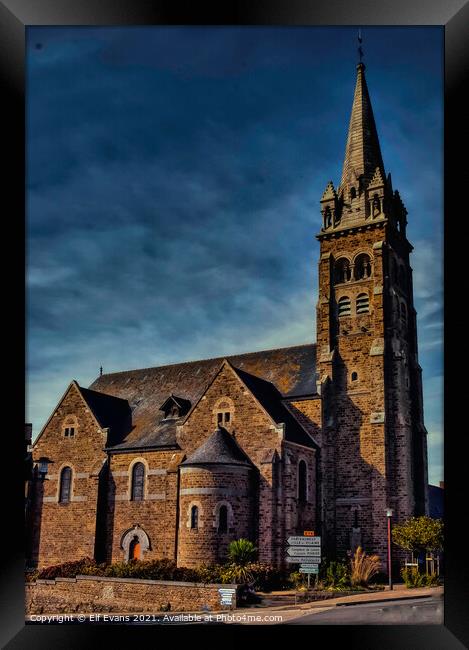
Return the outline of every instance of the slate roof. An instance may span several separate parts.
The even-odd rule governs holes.
[[[120,439],[124,435],[130,431],[131,423],[131,410],[127,400],[114,396],[82,387],[76,384],[86,402],[92,411],[102,428],[109,427],[111,441]]]
[[[226,358],[235,368],[274,385],[277,391],[274,398],[272,389],[248,379],[262,398],[258,397],[268,412],[279,410],[284,419],[275,421],[286,421],[288,411],[284,405],[274,406],[279,396],[288,397],[316,394],[315,371],[316,346],[311,344],[202,360],[150,368],[132,370],[101,375],[91,384],[90,389],[127,400],[132,410],[133,429],[119,440],[114,437],[111,445],[114,449],[176,446],[176,424],[182,420],[164,420],[164,414],[159,409],[171,393],[190,401],[194,405],[198,401]]]
[[[233,436],[224,427],[218,427],[211,436],[184,461],[180,464],[184,466],[217,464],[220,465],[237,465],[252,466],[252,462],[237,443]]]

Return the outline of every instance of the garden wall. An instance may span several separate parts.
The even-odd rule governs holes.
[[[26,614],[36,614],[110,612],[148,612],[155,613],[165,610],[170,603],[170,611],[196,611],[207,610],[212,611],[236,608],[236,599],[234,594],[232,607],[226,604],[222,605],[219,589],[237,589],[237,585],[225,585],[139,579],[90,576],[78,576],[74,578],[59,578],[26,583]]]

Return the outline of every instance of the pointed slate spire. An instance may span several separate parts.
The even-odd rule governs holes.
[[[378,166],[383,177],[385,176],[381,152],[369,94],[364,72],[366,67],[361,61],[357,66],[357,77],[348,134],[342,175],[339,192],[350,189],[350,185],[354,185],[354,176],[367,182],[371,180]]]

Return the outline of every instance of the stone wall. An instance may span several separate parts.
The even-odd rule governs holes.
[[[26,615],[36,614],[108,612],[113,613],[147,612],[158,613],[169,604],[172,612],[209,610],[214,611],[230,609],[229,605],[221,605],[219,588],[230,588],[237,589],[237,585],[227,585],[133,579],[112,578],[92,576],[78,576],[74,578],[57,578],[53,580],[40,580],[26,584]],[[236,605],[236,598],[233,598],[233,609]]]
[[[110,474],[108,490],[108,502],[106,527],[108,552],[107,561],[115,562],[126,559],[125,552],[121,546],[122,536],[137,523],[144,529],[150,540],[150,547],[145,553],[142,559],[149,560],[164,558],[175,559],[177,515],[178,485],[177,465],[184,457],[184,453],[171,450],[151,451],[143,451],[139,453],[111,454],[110,459]],[[132,468],[135,462],[142,462],[145,467],[144,500],[139,501],[131,501],[130,494]]]
[[[103,448],[105,443],[105,434],[99,426],[75,384],[72,384],[57,409],[53,413],[42,434],[34,446],[33,458],[36,463],[42,455],[50,460],[49,471],[44,480],[35,481],[34,490],[34,520],[32,524],[32,541],[29,553],[32,564],[37,564],[41,567],[79,559],[86,556],[94,557],[99,472],[106,458]],[[59,488],[61,472],[65,466],[71,467],[72,473],[70,502],[59,504]],[[72,417],[75,431],[73,437],[64,437],[64,428]]]

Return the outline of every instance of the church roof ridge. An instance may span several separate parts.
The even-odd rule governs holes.
[[[194,359],[187,361],[182,361],[161,365],[133,368],[108,373],[104,373],[99,377],[109,377],[142,371],[159,370],[167,368],[171,368],[175,366],[182,365],[198,364],[204,362],[212,362],[218,360],[222,361],[224,359],[231,360],[229,359],[258,354],[260,354],[311,347],[316,347],[316,343],[306,343],[289,346],[284,346],[276,348],[271,348],[240,353],[236,353],[227,355],[219,355],[212,357],[198,359]],[[93,381],[90,385],[94,385]]]

